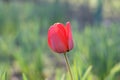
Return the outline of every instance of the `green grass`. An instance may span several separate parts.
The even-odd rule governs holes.
[[[44,79],[49,78],[52,76],[57,80],[70,80],[69,74],[68,73],[66,69],[65,71],[65,65],[62,66],[62,63],[64,63],[63,56],[59,54],[52,54],[51,50],[48,48],[47,41],[47,31],[50,25],[57,21],[63,22],[67,21],[63,18],[64,14],[64,10],[60,10],[62,8],[57,5],[59,8],[56,14],[58,14],[59,15],[54,15],[55,19],[51,21],[51,16],[48,15],[53,15],[54,11],[58,7],[54,7],[56,6],[56,4],[52,5],[48,5],[49,9],[46,5],[41,5],[39,6],[32,3],[24,3],[23,5],[16,3],[11,3],[7,5],[3,3],[0,3],[0,80],[11,80],[8,78],[10,78],[13,73],[12,74],[11,68],[15,72],[20,72],[23,79],[24,80],[46,80]],[[77,22],[73,19],[74,20],[70,20],[72,25],[73,36],[74,42],[75,45],[73,50],[72,50],[67,54],[69,58],[71,67],[73,74],[75,80],[94,80],[92,79],[99,80],[119,80],[120,72],[120,54],[119,56],[120,48],[120,37],[119,39],[120,31],[120,24],[116,23],[116,24],[111,23],[111,24],[108,28],[104,25],[87,26],[84,30],[79,31]],[[46,10],[45,12],[43,11]]]

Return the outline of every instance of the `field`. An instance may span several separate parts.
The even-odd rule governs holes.
[[[111,17],[117,17],[117,21],[111,21],[107,23],[105,21],[108,17],[112,15],[113,14],[106,15],[107,11],[102,15],[104,15],[103,20],[99,19],[94,19],[98,21],[98,22],[90,24],[85,23],[86,25],[80,28],[81,20],[82,19],[76,18],[77,12],[76,13],[72,13],[71,7],[67,8],[65,5],[61,4],[60,5],[57,1],[53,3],[47,3],[47,2],[39,4],[31,2],[18,2],[20,3],[16,2],[5,3],[1,1],[0,4],[0,80],[70,80],[70,77],[68,72],[67,71],[65,61],[63,55],[64,54],[58,54],[54,52],[48,47],[47,38],[47,33],[50,26],[56,22],[60,22],[65,24],[68,21],[70,21],[73,35],[74,45],[74,49],[67,53],[71,67],[72,73],[74,77],[74,80],[120,80],[120,26],[119,19],[118,21],[119,16],[116,11],[116,13]],[[118,6],[112,5],[119,12],[118,10],[119,4],[113,3],[117,5]],[[98,16],[100,15],[102,14],[98,14]],[[88,23],[92,23],[90,22],[88,21]],[[59,6],[62,5],[62,7]]]

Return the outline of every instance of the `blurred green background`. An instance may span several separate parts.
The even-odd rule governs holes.
[[[53,52],[48,48],[47,41],[47,32],[49,27],[56,22],[60,22],[65,24],[65,23],[70,20],[72,29],[74,42],[74,49],[67,54],[69,58],[72,71],[73,72],[74,80],[120,80],[120,1],[118,0],[62,0],[0,0],[0,80],[70,80],[65,64],[64,58],[62,54],[57,54]]]

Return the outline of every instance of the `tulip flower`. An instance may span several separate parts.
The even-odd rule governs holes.
[[[71,28],[70,22],[67,22],[66,25],[65,25],[61,23],[56,23],[51,26],[50,27],[48,31],[48,44],[51,49],[55,52],[60,53],[65,53],[71,50],[72,50],[73,46],[73,42]]]
[[[70,22],[67,22],[66,25],[65,25],[61,23],[56,23],[51,26],[50,27],[48,31],[48,44],[51,49],[55,52],[59,53],[63,53],[64,55],[64,56],[68,70],[70,74],[71,80],[73,80],[72,73],[70,67],[70,63],[69,65],[68,59],[66,55],[66,51],[67,52],[73,49],[74,44],[73,43],[72,33],[71,28]]]

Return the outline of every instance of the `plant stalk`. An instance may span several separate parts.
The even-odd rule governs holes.
[[[66,65],[70,75],[71,79],[72,80],[73,80],[72,72],[71,71],[70,66],[66,53],[64,53],[64,57],[66,62]]]

